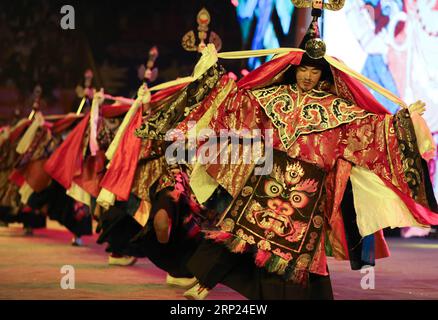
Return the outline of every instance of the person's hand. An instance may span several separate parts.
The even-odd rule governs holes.
[[[426,109],[426,104],[420,100],[417,101],[409,106],[408,109],[411,115],[415,114],[413,113],[417,113],[421,116],[423,115]]]
[[[143,83],[138,90],[137,95],[143,105],[147,104],[149,103],[151,98],[151,94],[148,87],[146,83]]]

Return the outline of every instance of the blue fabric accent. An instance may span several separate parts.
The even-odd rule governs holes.
[[[399,97],[399,93],[397,88],[393,77],[389,70],[388,66],[385,63],[381,54],[370,54],[368,56],[363,69],[362,74],[390,91]],[[398,105],[390,101],[381,95],[372,90],[371,91],[372,93],[379,102],[389,110],[393,115],[399,109]]]
[[[370,235],[365,237],[364,237],[362,241],[362,256],[361,258],[364,264],[370,265],[373,266],[375,265],[375,237],[374,235]]]
[[[258,5],[256,9],[256,13],[255,13],[258,17],[258,19],[255,32],[254,31],[254,36],[251,47],[252,50],[256,50],[263,49],[265,45],[263,45],[265,34],[268,29],[271,19],[272,12],[273,6],[273,0],[259,0]],[[248,64],[251,69],[255,69],[257,64],[259,64],[260,60],[259,58],[251,58],[248,60]]]

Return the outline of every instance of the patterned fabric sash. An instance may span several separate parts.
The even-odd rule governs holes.
[[[206,231],[206,237],[225,244],[232,252],[239,253],[250,251],[256,251],[255,260],[256,265],[283,276],[287,279],[302,284],[306,283],[311,263],[320,243],[323,226],[323,214],[320,201],[323,190],[325,172],[316,166],[299,160],[287,157],[286,153],[279,151],[274,151],[274,166],[270,175],[262,176],[257,176],[253,173],[222,218],[220,224],[221,231]]]

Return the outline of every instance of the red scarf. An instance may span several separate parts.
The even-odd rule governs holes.
[[[290,52],[289,54],[270,61],[251,72],[241,79],[237,84],[240,89],[252,89],[257,87],[261,87],[290,65],[298,66],[301,62],[304,52]],[[367,111],[377,114],[390,114],[388,110],[379,103],[363,84],[342,71],[331,66],[335,80],[338,79],[345,83],[357,106]],[[339,87],[337,91],[341,91]]]

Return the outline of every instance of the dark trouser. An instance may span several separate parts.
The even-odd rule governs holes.
[[[92,235],[92,219],[87,207],[83,207],[84,212],[80,215],[75,210],[74,203],[75,205],[75,200],[68,196],[65,189],[60,184],[53,180],[50,186],[40,192],[34,192],[29,199],[28,204],[33,210],[38,210],[47,205],[49,218],[56,221],[68,229],[73,234],[78,237],[85,235]],[[39,217],[39,221],[43,218]],[[26,222],[23,222],[26,226]]]
[[[34,211],[29,211],[31,212],[20,212],[19,214],[24,228],[28,228],[37,229],[46,228],[46,216],[42,213],[40,212],[38,213]]]
[[[249,299],[258,300],[270,300],[295,299],[302,300],[306,299],[323,300],[333,300],[333,295],[329,276],[321,276],[314,274],[310,274],[309,282],[306,287],[301,286],[285,280],[277,274],[269,273],[264,269],[256,266],[252,254],[236,254],[232,253],[223,245],[214,243],[204,239],[188,263],[188,269],[199,279],[201,284],[208,288],[212,288],[221,283],[235,290]]]
[[[149,222],[140,236],[130,245],[131,253],[140,256],[146,257],[158,267],[164,270],[174,277],[194,277],[187,268],[186,263],[195,251],[199,243],[198,238],[187,238],[188,231],[183,222],[184,218],[190,214],[190,209],[183,201],[175,202],[170,195],[170,188],[166,188],[157,193],[153,199]],[[159,210],[165,210],[168,215],[171,222],[171,230],[168,243],[163,244],[158,241],[153,225],[154,218]]]
[[[22,223],[24,228],[30,228],[35,229],[46,228],[46,217],[43,213],[39,212],[35,212],[35,210],[24,212],[20,210],[17,214],[13,214],[11,208],[7,207],[0,207],[0,221],[4,222],[4,225],[7,225],[9,223]]]
[[[133,256],[141,258],[146,257],[155,265],[159,268],[167,272],[174,277],[193,277],[186,267],[186,263],[196,249],[198,244],[198,240],[187,238],[185,230],[181,226],[182,219],[179,215],[177,206],[167,198],[165,191],[163,191],[156,200],[152,209],[148,224],[144,228],[130,215],[126,213],[126,207],[121,203],[101,215],[101,234],[97,242],[101,244],[105,242],[109,244],[107,251],[119,254]],[[155,231],[153,227],[153,218],[155,214],[159,209],[165,209],[171,218],[172,222],[172,229],[168,243],[164,244],[158,242]]]
[[[164,244],[158,242],[155,232],[151,229],[141,240],[130,245],[126,252],[131,255],[134,255],[138,257],[147,257],[154,265],[167,272],[174,277],[181,277],[190,278],[194,276],[187,268],[187,262],[197,248],[198,243],[193,239],[174,238],[171,242]]]

